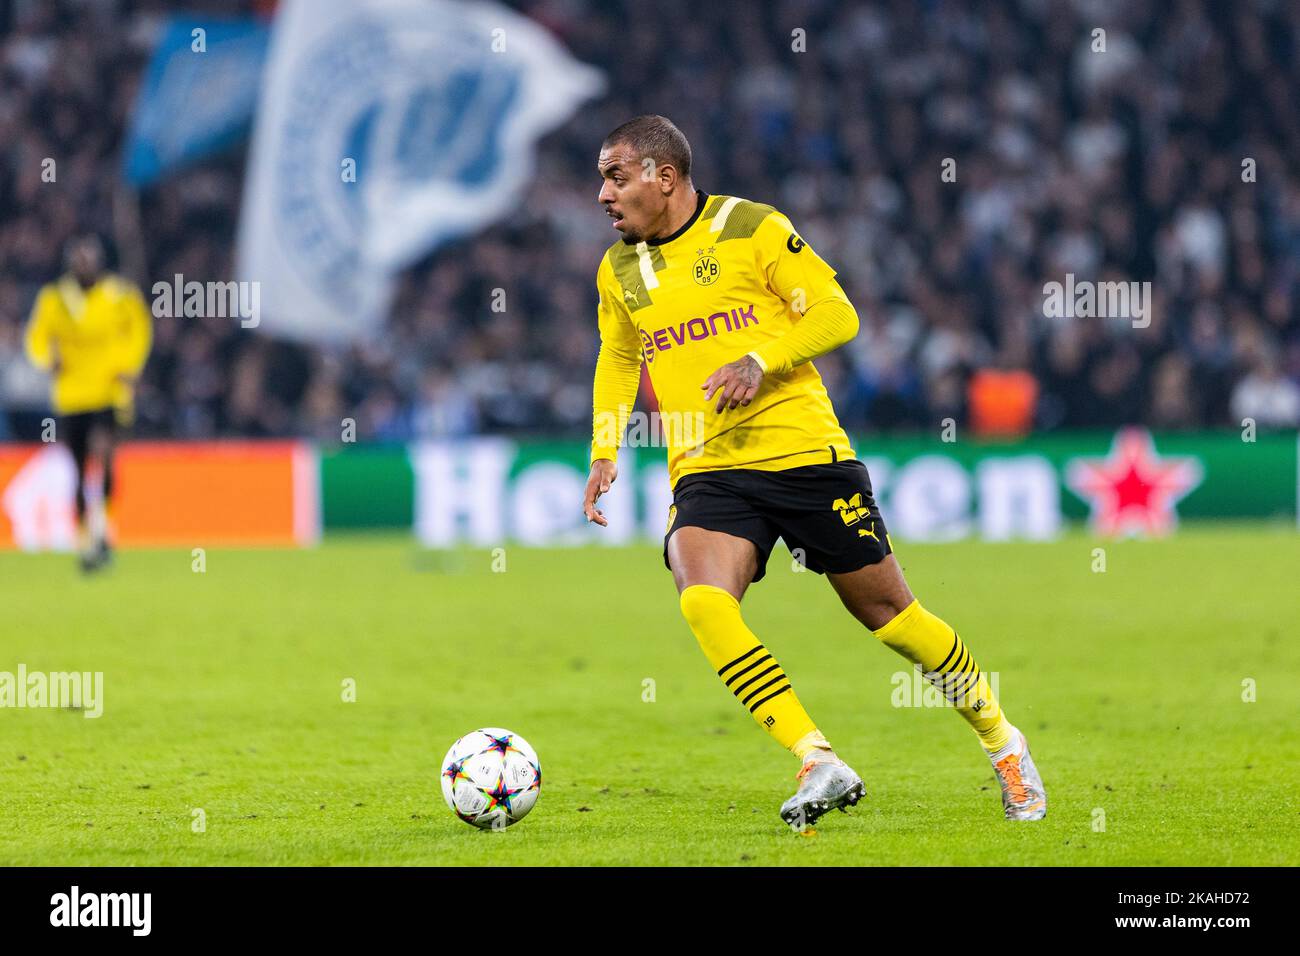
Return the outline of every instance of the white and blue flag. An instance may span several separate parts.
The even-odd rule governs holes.
[[[542,26],[497,4],[423,0],[287,0],[277,17],[249,162],[240,231],[238,279],[261,282],[262,329],[278,336],[343,343],[368,337],[387,313],[394,274],[446,240],[480,229],[513,208],[533,174],[535,143],[603,88],[602,74],[576,60]]]
[[[137,187],[147,186],[184,166],[244,142],[252,125],[269,39],[269,27],[254,19],[220,20],[175,17],[164,23],[136,97],[123,157],[123,179]]]

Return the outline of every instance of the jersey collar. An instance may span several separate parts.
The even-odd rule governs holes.
[[[696,188],[697,204],[695,210],[689,219],[677,230],[669,236],[643,240],[648,246],[658,246],[671,242],[685,234],[697,221],[705,208],[709,196],[703,189]],[[624,238],[623,242],[628,245],[634,245],[639,244]]]

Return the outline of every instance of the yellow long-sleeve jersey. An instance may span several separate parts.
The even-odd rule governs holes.
[[[132,402],[132,388],[118,376],[135,378],[146,363],[152,340],[152,318],[137,287],[116,275],[106,274],[87,291],[70,275],[43,286],[37,297],[24,339],[28,358],[39,370],[55,370],[52,386],[52,401],[56,414],[69,414],[113,408],[128,413]]]
[[[779,470],[855,457],[820,377],[809,359],[848,341],[858,332],[858,318],[830,267],[800,238],[787,218],[769,205],[699,192],[695,215],[672,237],[635,243],[617,241],[604,256],[598,270],[600,348],[593,387],[593,437],[591,459],[615,459],[634,403],[643,360],[658,400],[667,445],[671,483],[694,472],[734,468]],[[750,405],[717,412],[701,386],[715,370],[750,353],[766,371],[760,389]]]

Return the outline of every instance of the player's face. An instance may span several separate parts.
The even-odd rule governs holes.
[[[604,181],[598,199],[612,220],[613,226],[621,232],[626,240],[638,241],[653,237],[653,227],[663,219],[667,205],[667,199],[656,176],[643,174],[643,165],[630,147],[624,144],[616,144],[602,149],[598,161],[598,169]]]
[[[68,260],[69,268],[77,279],[84,284],[89,284],[98,278],[103,269],[103,252],[98,243],[92,240],[82,240],[75,243],[69,251]]]

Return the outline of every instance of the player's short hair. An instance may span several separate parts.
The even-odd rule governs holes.
[[[661,115],[648,114],[635,117],[619,126],[606,137],[603,144],[605,148],[618,144],[625,144],[631,147],[640,158],[650,157],[656,165],[672,165],[684,181],[691,177],[691,150],[688,140],[672,121]]]

